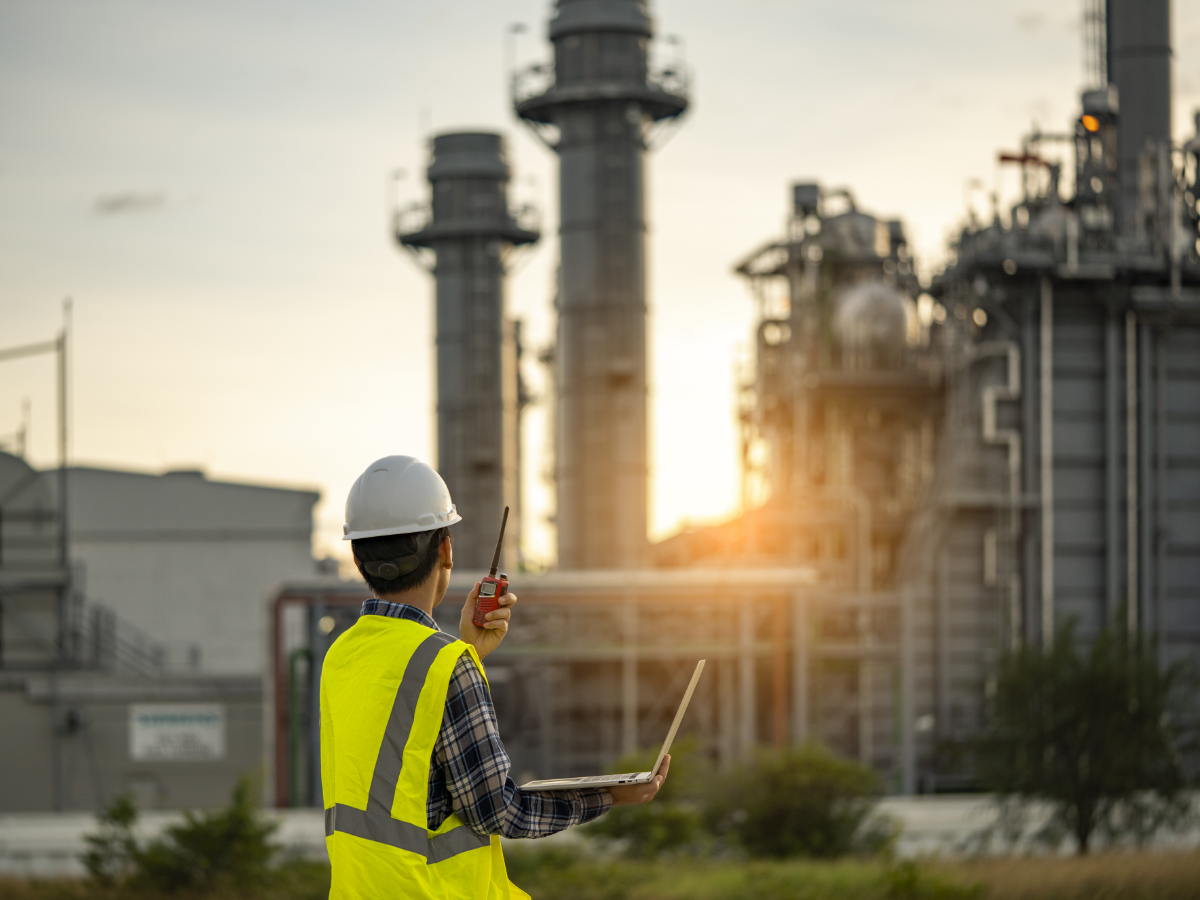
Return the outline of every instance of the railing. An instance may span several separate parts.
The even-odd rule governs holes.
[[[422,231],[429,226],[432,220],[432,210],[430,204],[417,202],[398,209],[394,214],[394,228],[397,235],[413,234]]]
[[[539,209],[532,205],[525,205],[510,210],[510,215],[520,229],[530,232],[541,233],[541,214]]]
[[[551,63],[536,65],[514,72],[511,79],[511,93],[514,104],[519,104],[546,93],[555,86],[555,66]]]
[[[146,675],[161,673],[166,669],[166,648],[136,626],[120,617],[112,610],[100,604],[94,604],[88,607],[78,607],[73,615],[70,630],[70,657],[73,664],[81,668],[108,671],[123,671]]]
[[[556,86],[555,66],[552,62],[535,65],[513,73],[511,84],[511,91],[513,102],[518,105],[532,99],[546,94]],[[664,93],[673,97],[686,98],[689,90],[689,77],[686,69],[678,65],[648,70],[645,84],[648,89]]]
[[[648,72],[647,85],[654,89],[675,97],[686,99],[689,93],[690,81],[688,73],[682,66],[672,66]]]
[[[432,210],[429,204],[413,203],[394,212],[394,226],[396,235],[408,235],[421,232],[434,223]],[[523,230],[539,233],[541,225],[541,213],[533,204],[508,209],[508,215],[517,226]]]

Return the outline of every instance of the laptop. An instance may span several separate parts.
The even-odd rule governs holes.
[[[697,664],[669,731],[651,771],[610,775],[536,780],[520,786],[524,790],[549,791],[648,783],[654,778],[670,748],[705,665],[705,660],[700,660]]]

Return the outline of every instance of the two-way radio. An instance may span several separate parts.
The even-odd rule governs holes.
[[[500,607],[499,598],[507,593],[509,584],[506,574],[501,573],[497,578],[497,574],[509,510],[507,505],[504,509],[499,537],[488,576],[482,580],[472,621],[477,627],[484,627],[487,621],[486,615]]]

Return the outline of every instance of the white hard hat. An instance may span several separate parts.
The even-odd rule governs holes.
[[[411,456],[387,456],[371,464],[355,482],[348,495],[345,510],[344,541],[382,536],[415,533],[449,526],[461,521],[446,485],[440,475],[431,467]]]

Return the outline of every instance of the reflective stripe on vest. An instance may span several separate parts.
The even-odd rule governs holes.
[[[467,827],[458,827],[439,835],[429,836],[427,829],[387,816],[338,804],[334,808],[325,810],[325,834],[330,837],[335,831],[405,850],[424,856],[429,863],[437,863],[464,852],[487,846],[491,838],[476,833]]]

